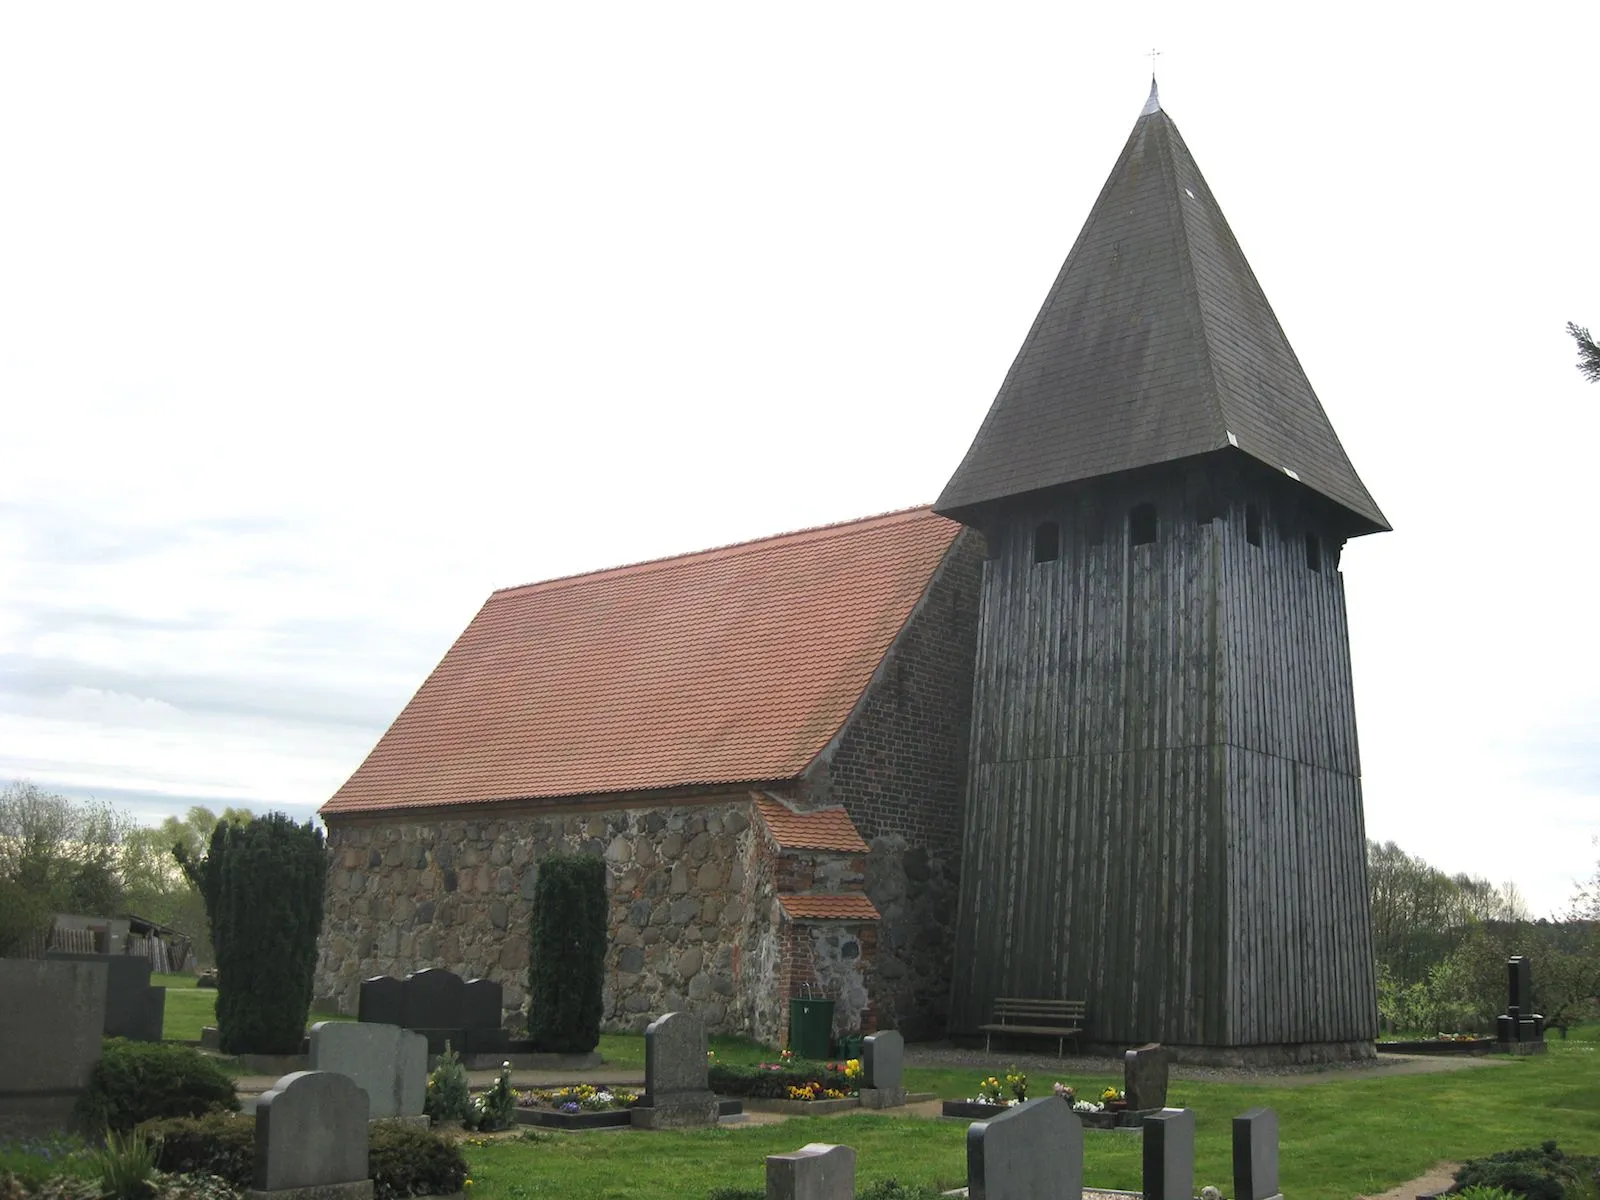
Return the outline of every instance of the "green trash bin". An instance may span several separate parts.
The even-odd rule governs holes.
[[[863,1051],[863,1036],[858,1034],[839,1038],[837,1057],[843,1060],[861,1059]]]
[[[804,997],[793,997],[790,1004],[789,1048],[797,1059],[824,1060],[830,1057],[835,1000]]]

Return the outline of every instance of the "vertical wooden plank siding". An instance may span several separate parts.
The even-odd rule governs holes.
[[[1371,1040],[1376,1028],[1359,772],[1344,601],[1336,545],[1325,546],[1320,572],[1309,567],[1304,538],[1316,521],[1284,499],[1232,490],[1213,521],[1193,501],[1193,477],[1105,483],[1093,493],[1014,509],[995,532],[998,551],[985,567],[974,691],[972,752],[951,1017],[953,1030],[970,1031],[989,1019],[995,996],[1020,995],[1087,999],[1091,1041],[1237,1046]],[[1157,541],[1132,546],[1127,514],[1141,501],[1158,507]],[[1033,529],[1047,519],[1059,523],[1059,559],[1035,563]],[[1246,540],[1245,500],[1261,509],[1261,545]]]

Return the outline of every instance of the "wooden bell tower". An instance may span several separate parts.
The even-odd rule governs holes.
[[[1351,465],[1202,175],[1152,86],[1151,95],[979,431],[935,509],[984,532],[990,544],[982,591],[951,1030],[975,1031],[1000,995],[1088,1000],[1086,1042],[1125,1045],[1152,1039],[1214,1057],[1315,1059],[1371,1054],[1376,1020],[1360,777],[1340,553],[1345,540],[1389,527]]]

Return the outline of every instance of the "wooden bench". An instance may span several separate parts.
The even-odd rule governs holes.
[[[1076,1041],[1086,1017],[1086,1001],[1021,998],[997,998],[994,1003],[993,1022],[978,1026],[986,1035],[985,1050],[989,1050],[993,1032],[1058,1037],[1058,1056],[1062,1055],[1065,1038],[1072,1037]]]

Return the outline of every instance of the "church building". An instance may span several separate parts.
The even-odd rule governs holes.
[[[361,978],[438,966],[502,981],[511,1018],[525,995],[530,895],[540,859],[559,850],[591,850],[608,861],[612,927],[604,1002],[608,1028],[638,1028],[661,1011],[692,1009],[714,1030],[782,1042],[788,998],[805,990],[835,998],[839,1032],[895,1026],[912,1038],[976,1032],[1001,996],[1085,1000],[1087,1045],[1163,1041],[1189,1056],[1265,1061],[1370,1055],[1377,1026],[1359,769],[1340,555],[1346,539],[1389,528],[1346,454],[1155,87],[963,461],[933,506],[494,593],[348,782],[322,808],[333,859],[316,986],[321,1000],[352,1010]]]

